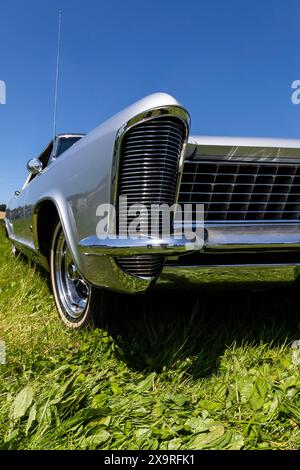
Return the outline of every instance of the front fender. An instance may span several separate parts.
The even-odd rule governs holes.
[[[32,226],[33,240],[35,251],[39,251],[38,221],[39,212],[45,202],[51,202],[55,207],[65,235],[68,246],[79,269],[83,268],[82,260],[77,247],[77,242],[78,238],[75,220],[72,209],[62,193],[58,190],[53,190],[50,194],[39,200],[33,209]]]

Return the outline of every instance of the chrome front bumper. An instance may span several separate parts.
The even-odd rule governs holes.
[[[300,282],[300,262],[293,264],[232,265],[193,266],[165,266],[161,274],[156,283],[157,287],[172,288],[179,286],[183,288],[212,287],[257,287],[270,286],[284,284],[292,284]]]
[[[164,240],[139,239],[135,240],[101,240],[96,237],[89,237],[80,241],[79,250],[84,261],[84,276],[93,284],[125,292],[137,293],[146,291],[151,285],[155,284],[159,287],[172,287],[179,286],[188,288],[206,286],[243,285],[247,286],[280,283],[293,283],[298,281],[300,270],[300,262],[278,263],[232,264],[222,264],[222,253],[254,253],[270,251],[278,252],[287,251],[299,253],[300,249],[300,224],[239,224],[230,224],[206,225],[204,231],[204,242],[202,247],[197,250],[184,239],[178,240],[172,238]],[[114,257],[144,255],[159,254],[167,257],[173,257],[172,265],[165,265],[158,279],[137,278],[122,271],[114,261]],[[198,264],[191,266],[184,265],[184,256],[193,252],[206,253],[207,260],[205,265]],[[209,253],[220,254],[220,264],[209,263]]]
[[[295,223],[291,224],[235,224],[229,224],[207,225],[204,229],[204,239],[201,251],[256,250],[260,248],[274,249],[291,248],[300,247],[300,224]],[[177,239],[173,238],[152,240],[148,238],[130,239],[111,239],[101,240],[95,236],[91,236],[84,239],[79,242],[79,251],[84,255],[88,255],[101,256],[105,255],[120,256],[129,256],[147,254],[181,255],[196,250],[190,242],[185,239]]]

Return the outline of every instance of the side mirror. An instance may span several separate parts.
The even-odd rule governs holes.
[[[42,162],[38,159],[34,158],[34,159],[29,160],[27,164],[27,169],[31,174],[36,175],[42,172],[43,168]]]

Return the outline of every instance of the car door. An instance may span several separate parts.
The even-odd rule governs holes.
[[[25,208],[27,188],[27,183],[29,178],[28,176],[23,187],[21,190],[16,191],[13,197],[9,202],[7,211],[6,215],[7,223],[7,227],[10,237],[20,243],[25,244],[25,217],[24,219],[25,212]]]

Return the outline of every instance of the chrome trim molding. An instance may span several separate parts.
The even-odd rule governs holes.
[[[154,240],[142,238],[136,239],[114,239],[101,240],[96,237],[89,237],[80,241],[78,247],[81,254],[88,256],[92,255],[97,256],[109,255],[118,256],[124,256],[158,254],[166,255],[173,254],[185,254],[189,252],[195,251],[186,239],[182,239],[178,240],[173,238],[167,239],[158,239]]]
[[[295,283],[300,281],[300,264],[297,263],[293,264],[282,264],[250,265],[228,265],[196,266],[165,266],[160,276],[156,282],[157,287],[169,288],[180,287],[180,288],[221,287],[231,286],[240,287],[245,287],[281,284]]]
[[[211,250],[256,249],[261,247],[266,249],[290,247],[298,247],[300,250],[300,224],[295,223],[293,224],[284,223],[266,224],[231,224],[223,225],[211,224],[205,225],[205,242],[204,246],[206,250]]]
[[[255,161],[259,162],[266,161],[276,161],[282,158],[286,161],[291,162],[300,158],[300,140],[293,139],[263,138],[203,136],[191,135],[188,142],[188,153],[190,157],[192,154],[194,159],[201,159],[208,156],[226,160],[234,160],[241,157],[246,161]]]

